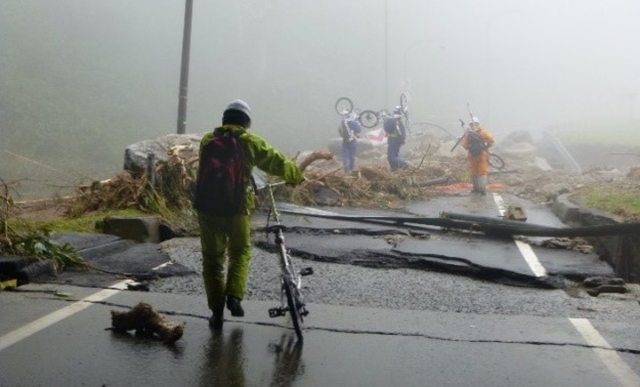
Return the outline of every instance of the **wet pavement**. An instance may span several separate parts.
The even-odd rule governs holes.
[[[613,276],[613,270],[594,253],[584,253],[540,247],[535,244],[542,242],[545,238],[528,238],[534,245],[507,239],[461,231],[444,230],[436,227],[423,227],[418,231],[381,225],[375,225],[305,216],[285,214],[282,222],[289,227],[287,245],[294,255],[310,260],[386,268],[411,268],[449,272],[509,284],[549,287],[566,287],[565,279],[580,280],[593,276]],[[565,227],[549,209],[510,195],[503,196],[490,194],[485,196],[475,195],[466,195],[438,198],[425,202],[407,205],[404,216],[437,217],[444,211],[499,218],[501,206],[516,205],[525,208],[528,218],[527,223],[553,227]],[[323,211],[327,214],[379,216],[399,215],[388,211],[330,208]],[[300,213],[319,213],[317,209],[287,205],[286,209]],[[269,244],[262,242],[259,246],[268,248]],[[531,256],[539,270],[530,261]],[[522,252],[523,247],[532,252]]]
[[[119,292],[51,325],[45,324],[47,314],[75,304],[38,291],[48,289],[52,285],[28,285],[25,289],[33,292],[5,293],[0,299],[0,309],[12,308],[12,318],[0,320],[0,385],[100,385],[111,386],[134,385],[167,385],[182,386],[201,385],[280,386],[343,385],[347,386],[430,385],[493,385],[497,386],[580,385],[587,386],[632,385],[640,380],[639,338],[637,324],[594,321],[593,325],[613,349],[604,349],[585,338],[578,327],[584,320],[522,316],[502,316],[385,309],[309,304],[311,313],[306,321],[304,346],[297,346],[287,318],[268,319],[269,302],[245,302],[247,315],[244,319],[228,318],[221,332],[211,331],[205,322],[208,315],[203,300],[196,297],[153,293]],[[173,345],[166,345],[154,340],[105,330],[110,324],[110,309],[123,310],[141,301],[148,302],[161,312],[171,312],[170,319],[187,323],[184,337]],[[40,317],[39,329],[6,347],[15,330]],[[91,289],[59,285],[59,289],[80,299],[92,293]],[[604,360],[599,351],[606,352]]]
[[[198,238],[179,238],[156,245],[135,245],[107,236],[64,236],[78,239],[83,255],[94,263],[122,271],[164,274],[150,283],[151,293],[95,289],[88,286],[105,287],[117,279],[112,273],[65,273],[43,285],[32,284],[0,295],[0,385],[230,385],[251,386],[364,385],[371,386],[406,385],[640,385],[640,339],[638,298],[640,287],[630,285],[631,293],[588,296],[577,280],[593,273],[612,275],[611,269],[591,254],[529,246],[547,273],[541,277],[523,257],[523,248],[514,241],[470,233],[445,231],[435,228],[410,233],[404,228],[285,215],[287,241],[296,267],[313,266],[316,274],[304,278],[303,289],[311,313],[305,321],[305,345],[297,345],[288,317],[268,318],[267,310],[279,304],[278,265],[262,232],[253,233],[259,248],[254,249],[244,305],[248,315],[242,319],[227,317],[223,332],[210,331],[200,271],[200,247]],[[104,330],[110,326],[110,310],[122,310],[145,301],[173,320],[186,322],[185,336],[171,347],[148,338]],[[437,216],[441,210],[496,217],[499,213],[494,197],[456,196],[408,206],[404,215]],[[562,226],[547,209],[519,201],[526,208],[531,223]],[[562,279],[559,286],[539,286],[547,278]],[[359,209],[329,209],[339,214],[361,214]],[[103,296],[79,303],[75,302],[97,292]],[[255,220],[256,231],[265,224],[259,213]],[[391,215],[389,211],[366,211],[370,215]]]

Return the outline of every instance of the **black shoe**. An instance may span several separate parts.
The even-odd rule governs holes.
[[[209,326],[215,329],[222,329],[224,321],[224,307],[221,307],[220,309],[214,310],[212,315],[209,319]]]
[[[244,315],[244,311],[241,305],[241,300],[232,296],[227,296],[226,304],[232,315],[232,316],[239,317],[243,317]]]

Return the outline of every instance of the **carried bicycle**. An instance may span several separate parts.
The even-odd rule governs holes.
[[[268,217],[268,222],[272,217],[276,224],[271,226],[267,225],[267,232],[273,234],[276,245],[278,249],[279,261],[281,272],[280,278],[281,292],[281,306],[269,309],[269,316],[272,318],[284,316],[289,313],[299,342],[303,343],[303,320],[309,313],[306,307],[301,289],[301,277],[313,274],[313,269],[309,267],[296,271],[290,255],[285,246],[285,237],[283,231],[284,227],[280,221],[280,217],[277,210],[272,187],[283,183],[276,184],[267,184],[266,187],[271,205]]]
[[[505,162],[501,157],[496,154],[489,151],[488,154],[488,165],[498,170],[502,170],[505,166]],[[465,135],[469,130],[465,123],[462,119],[459,119],[464,132],[458,139],[457,141],[451,149],[451,153],[460,143]]]
[[[372,128],[376,126],[379,122],[384,122],[385,118],[393,115],[387,111],[383,109],[378,111],[370,110],[366,110],[362,111],[359,115],[359,120],[362,126],[366,128]],[[408,129],[410,128],[410,124],[408,112],[408,100],[407,95],[403,93],[400,97],[400,115],[403,121],[406,128]]]

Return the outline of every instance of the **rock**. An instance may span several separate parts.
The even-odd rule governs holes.
[[[547,199],[552,199],[557,197],[562,194],[570,192],[569,187],[562,183],[553,183],[544,185],[541,189]]]
[[[502,146],[498,148],[496,148],[498,152],[502,155],[507,155],[516,157],[521,158],[526,158],[533,157],[537,152],[537,148],[533,145],[529,143],[522,142],[518,143],[512,144],[507,147]]]
[[[587,287],[592,288],[602,285],[604,283],[605,279],[604,277],[598,277],[590,277],[586,278],[583,282],[583,286]]]
[[[319,186],[314,186],[312,189],[313,196],[314,194],[313,200],[317,205],[324,206],[337,206],[340,202],[340,196],[335,192],[325,187]]]
[[[194,134],[170,134],[153,140],[145,140],[128,146],[125,150],[124,165],[124,169],[131,172],[134,176],[142,174],[146,170],[147,164],[147,154],[154,153],[157,161],[166,161],[168,158],[168,150],[173,147],[181,145],[186,146],[191,145],[198,149],[202,136]]]
[[[154,216],[146,217],[108,217],[103,220],[99,226],[102,232],[123,238],[140,242],[159,243],[161,239],[160,236],[160,220]]]
[[[533,145],[534,143],[533,139],[531,135],[528,131],[524,130],[517,130],[511,132],[505,137],[500,141],[500,146],[506,145],[507,146],[518,143],[527,143]]]
[[[545,172],[552,171],[553,169],[547,161],[546,159],[539,157],[535,157],[534,160],[534,165],[540,170]]]
[[[640,167],[631,167],[629,171],[626,175],[627,178],[633,180],[640,181]]]

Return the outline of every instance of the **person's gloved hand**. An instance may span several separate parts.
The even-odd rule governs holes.
[[[307,180],[305,176],[302,176],[302,180],[301,181],[296,183],[297,182],[287,182],[286,185],[289,186],[294,187],[299,185],[303,183]]]

